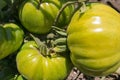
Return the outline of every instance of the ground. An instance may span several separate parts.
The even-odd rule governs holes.
[[[75,66],[71,71],[71,72],[66,79],[67,80],[120,80],[120,75],[118,74],[113,73],[113,74],[103,77],[94,77],[88,76],[79,71]]]

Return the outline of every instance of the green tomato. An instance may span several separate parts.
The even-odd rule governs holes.
[[[17,50],[18,50],[21,45],[23,41],[23,38],[24,34],[22,29],[19,29],[21,28],[17,25],[13,23],[6,23],[8,24],[4,24],[3,27],[1,24],[0,29],[0,59],[2,59],[11,54]]]
[[[57,14],[58,14],[59,10],[66,1],[67,3],[67,0],[43,0],[39,5],[39,0],[30,0],[23,2],[23,3],[20,8],[19,15],[20,20],[24,27],[29,31],[34,33],[41,34],[48,33],[51,29],[51,27],[53,24]],[[69,21],[72,14],[73,8],[73,6],[68,6],[62,13],[58,21],[58,24],[55,26],[63,26],[67,25]]]
[[[53,56],[43,56],[37,48],[38,48],[38,47],[34,41],[30,41],[26,43],[25,43],[22,48],[18,54],[16,59],[17,67],[18,70],[26,79],[31,80],[64,80],[70,72],[73,66],[68,55],[67,57],[65,53],[65,55],[58,55],[51,57]]]
[[[72,18],[67,30],[68,37],[67,38],[67,43],[71,53],[70,55],[73,63],[79,70],[88,75],[95,76],[102,76],[107,75],[116,71],[116,70],[120,65],[120,14],[116,11],[110,7],[106,5],[99,3],[91,3],[87,6],[86,10],[87,9],[84,13],[81,13],[80,10],[77,11]]]

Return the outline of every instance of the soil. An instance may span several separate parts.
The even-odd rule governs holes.
[[[71,72],[66,79],[67,80],[120,80],[120,74],[114,73],[107,76],[101,77],[93,77],[86,75],[81,72],[75,67],[71,70]],[[120,12],[120,0],[89,0],[89,2],[98,2],[106,4],[112,7],[117,11]]]
[[[116,73],[113,73],[107,76],[99,77],[93,77],[86,75],[81,72],[75,67],[71,70],[71,71],[67,78],[65,79],[68,80],[120,80],[120,75]]]

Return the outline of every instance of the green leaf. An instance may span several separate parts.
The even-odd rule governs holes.
[[[1,10],[1,9],[7,5],[5,1],[4,0],[0,0],[0,12]]]
[[[20,74],[17,78],[17,80],[25,80]]]

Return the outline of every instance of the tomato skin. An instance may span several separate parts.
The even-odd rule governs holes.
[[[37,47],[36,43],[34,41],[30,41],[26,43],[25,43],[22,48],[20,52],[18,54],[16,59],[17,65],[17,67],[19,71],[26,79],[31,80],[64,80],[64,78],[68,75],[71,70],[73,66],[72,63],[71,63],[69,58],[66,58],[69,56],[64,56],[58,55],[60,56],[52,57],[46,56],[46,57],[40,54],[41,53],[37,50],[36,46]]]
[[[19,29],[21,28],[17,25],[13,23],[7,23],[2,26],[0,26],[0,59],[2,59],[11,54],[20,48],[21,45],[23,41],[24,34],[22,29]]]
[[[30,0],[28,1],[23,2],[23,3],[20,8],[19,15],[20,20],[23,25],[28,31],[39,34],[43,34],[48,33],[51,29],[52,24],[53,26],[54,21],[59,10],[66,1],[67,3],[67,0],[44,0],[40,5],[40,7],[36,0]],[[71,14],[72,16],[73,6],[70,6],[66,8],[63,13],[62,13],[57,25],[55,25],[59,27],[63,26],[62,27],[68,24],[68,23],[70,19]]]
[[[110,7],[100,3],[90,3],[90,4],[87,8],[86,13],[85,11],[82,15],[78,10],[74,15],[70,23],[67,30],[68,35],[67,39],[67,43],[71,53],[70,55],[73,63],[79,70],[88,75],[95,76],[104,76],[116,71],[116,70],[120,65],[120,26],[120,14]]]

